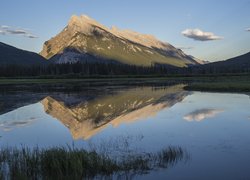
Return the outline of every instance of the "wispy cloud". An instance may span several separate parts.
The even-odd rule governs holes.
[[[6,32],[10,34],[24,34],[24,35],[28,33],[26,30],[20,29],[6,29]]]
[[[190,50],[195,48],[191,46],[189,46],[185,47],[181,46],[176,48],[179,48],[177,49],[186,50]]]
[[[219,40],[224,38],[219,36],[218,36],[211,32],[206,32],[199,29],[187,29],[183,31],[180,33],[186,37],[199,41],[204,41]]]
[[[250,32],[250,28],[247,28],[246,31]]]
[[[3,29],[7,29],[11,27],[5,25],[1,25],[0,27]]]
[[[0,28],[0,34],[3,35],[19,35],[29,38],[37,38],[39,37],[35,35],[29,30],[22,28],[16,28],[4,25],[1,25]]]
[[[32,39],[34,38],[38,38],[38,36],[31,34],[26,34],[25,36]]]
[[[210,118],[211,118],[224,111],[220,109],[200,109],[195,111],[194,111],[188,114],[183,117],[185,120],[190,122],[195,121],[199,122],[205,119]]]

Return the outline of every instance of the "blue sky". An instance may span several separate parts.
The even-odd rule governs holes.
[[[114,25],[122,29],[130,29],[141,33],[152,34],[162,41],[167,42],[177,47],[183,48],[184,52],[192,55],[200,59],[213,61],[225,59],[242,54],[250,51],[250,31],[246,31],[250,26],[250,0],[199,0],[128,0],[124,1],[116,0],[28,0],[1,0],[0,5],[0,41],[15,46],[19,48],[36,52],[40,52],[44,42],[57,34],[66,26],[69,19],[73,14],[79,15],[85,14],[95,19],[99,22],[109,27]],[[195,36],[201,33],[194,29],[199,29],[206,36],[212,37],[202,41]],[[11,30],[6,33],[2,32],[8,28]],[[214,34],[210,35],[203,32],[210,32]]]

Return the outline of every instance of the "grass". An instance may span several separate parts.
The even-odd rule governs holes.
[[[184,88],[187,90],[207,91],[220,92],[250,92],[250,76],[227,76],[223,77],[219,76],[220,77],[215,77],[207,79],[203,81],[199,81],[197,80],[190,83]]]
[[[13,85],[13,86],[18,85],[29,85],[31,84],[35,86],[37,85],[59,85],[65,87],[75,85],[80,85],[84,86],[89,83],[97,85],[128,85],[146,83],[153,84],[160,83],[171,83],[173,84],[184,83],[189,85],[184,89],[189,90],[211,91],[232,92],[250,92],[250,74],[237,74],[235,75],[229,74],[221,76],[193,76],[195,77],[189,76],[168,76],[170,77],[164,76],[159,77],[157,76],[97,76],[81,78],[57,78],[38,78],[34,79],[30,78],[13,78],[9,79],[5,78],[0,78],[0,86]],[[11,88],[11,86],[8,87]],[[31,88],[37,88],[33,87]]]
[[[114,84],[122,82],[152,82],[165,80],[169,80],[171,78],[164,77],[144,76],[146,77],[136,76],[118,76],[114,77],[110,76],[97,76],[99,77],[95,77],[77,78],[31,78],[0,78],[0,85],[4,85],[11,84],[9,85],[29,84],[54,84],[77,83],[85,83],[92,82],[90,83],[101,82],[111,82]]]
[[[212,82],[210,83],[193,83],[189,85],[184,88],[186,90],[201,91],[205,91],[222,92],[250,92],[250,82],[231,82]]]
[[[2,148],[0,151],[0,179],[90,179],[98,176],[107,177],[115,174],[142,173],[158,168],[168,168],[184,158],[185,153],[180,147],[169,147],[157,153],[145,153],[141,155],[132,154],[116,159],[110,157],[104,154],[99,154],[95,151],[87,151],[83,149],[58,147],[49,149],[42,149],[36,148],[32,149],[24,147],[20,149],[16,148]]]

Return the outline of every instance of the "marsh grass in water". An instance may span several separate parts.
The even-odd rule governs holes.
[[[138,155],[132,153],[129,155],[118,158],[110,158],[112,157],[92,150],[90,152],[83,149],[67,147],[57,147],[48,149],[30,148],[23,147],[21,148],[4,148],[0,150],[0,179],[89,179],[95,177],[108,177],[116,174],[118,175],[131,173],[136,174],[146,173],[147,171],[159,168],[168,168],[188,156],[180,147],[169,147],[157,153],[145,153]]]

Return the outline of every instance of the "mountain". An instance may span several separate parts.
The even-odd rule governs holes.
[[[250,70],[250,52],[247,53],[233,58],[231,58],[227,60],[221,61],[205,64],[201,66],[191,67],[193,72],[198,73],[216,74],[217,73],[240,73],[249,72]]]
[[[19,49],[9,45],[0,42],[0,65],[14,65],[12,64],[21,65],[40,65],[48,63],[45,58],[44,58],[38,54],[31,52]]]
[[[189,57],[196,61],[199,65],[202,65],[210,63],[209,61],[199,59],[191,55],[189,55]]]
[[[112,62],[142,66],[150,66],[153,64],[163,64],[180,67],[187,67],[185,66],[200,64],[193,58],[185,54],[180,50],[169,44],[161,42],[151,35],[147,35],[128,30],[120,30],[116,27],[108,28],[87,16],[83,15],[79,17],[74,15],[71,18],[67,26],[57,35],[44,43],[42,51],[40,53],[45,59],[54,59],[57,63],[61,63],[87,62],[85,61],[94,62]]]
[[[240,67],[238,66],[243,67],[250,67],[250,52],[247,53],[233,58],[227,59],[229,60],[220,61],[208,64],[211,66],[211,65],[214,66],[219,66],[223,67],[221,66],[234,67]]]

